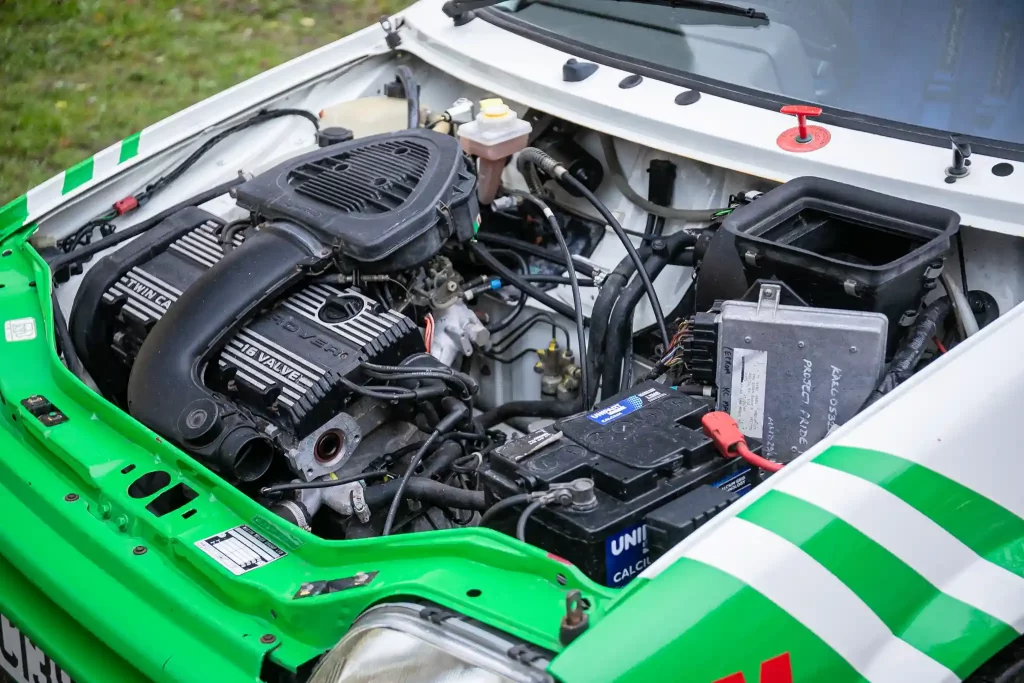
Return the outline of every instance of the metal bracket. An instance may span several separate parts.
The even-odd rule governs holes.
[[[775,317],[781,296],[781,287],[776,284],[768,284],[766,283],[761,285],[758,296],[757,306],[757,311],[758,317],[766,317],[772,319]]]

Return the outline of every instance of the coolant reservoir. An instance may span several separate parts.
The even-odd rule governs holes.
[[[391,132],[406,129],[408,121],[408,106],[405,99],[380,96],[369,96],[331,105],[320,112],[321,128],[342,127],[351,130],[355,139],[381,133]]]
[[[527,146],[529,134],[532,130],[531,123],[519,119],[517,114],[498,98],[480,100],[480,112],[474,120],[459,127],[458,134],[464,152],[479,157],[478,184],[478,196],[481,204],[490,204],[495,197],[500,184],[501,173],[509,157]]]

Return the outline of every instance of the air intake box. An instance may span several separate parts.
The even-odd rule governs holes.
[[[305,227],[365,273],[391,272],[419,265],[435,255],[449,236],[464,242],[471,239],[480,220],[475,191],[477,177],[455,138],[426,130],[412,130],[369,137],[333,145],[278,165],[237,188],[237,202],[263,219],[287,219]]]
[[[759,279],[782,280],[812,307],[880,312],[889,319],[888,349],[891,353],[903,331],[899,327],[913,324],[927,290],[935,287],[946,255],[959,229],[959,216],[955,212],[819,178],[801,177],[783,184],[733,212],[724,222],[722,239],[731,239],[746,273],[747,287]],[[736,299],[744,293],[740,291],[714,291],[715,299]]]

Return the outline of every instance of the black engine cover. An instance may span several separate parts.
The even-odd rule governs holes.
[[[204,379],[210,387],[300,438],[328,420],[350,397],[338,379],[344,376],[356,382],[359,363],[365,360],[386,364],[396,363],[407,356],[424,351],[422,339],[412,321],[395,311],[382,310],[380,305],[354,288],[343,289],[330,285],[306,285],[277,302],[237,330],[207,369]],[[104,394],[122,403],[134,359],[153,326],[184,291],[225,254],[217,236],[224,222],[197,207],[185,209],[175,214],[132,243],[97,263],[86,275],[74,307],[70,328],[83,361]],[[237,235],[236,246],[244,241]]]
[[[237,188],[237,203],[265,219],[286,219],[308,228],[320,241],[335,248],[343,257],[357,264],[361,271],[379,273],[403,269],[422,264],[436,253],[447,239],[454,236],[462,242],[471,239],[480,216],[475,192],[476,176],[456,139],[423,128],[363,138],[331,146],[281,164]]]

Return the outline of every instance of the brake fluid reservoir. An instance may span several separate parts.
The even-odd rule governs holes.
[[[459,127],[458,135],[464,152],[479,157],[478,182],[478,196],[481,204],[490,204],[494,199],[500,184],[501,173],[509,157],[527,146],[529,134],[532,130],[531,124],[518,118],[518,115],[499,98],[480,100],[480,112],[474,120]]]

